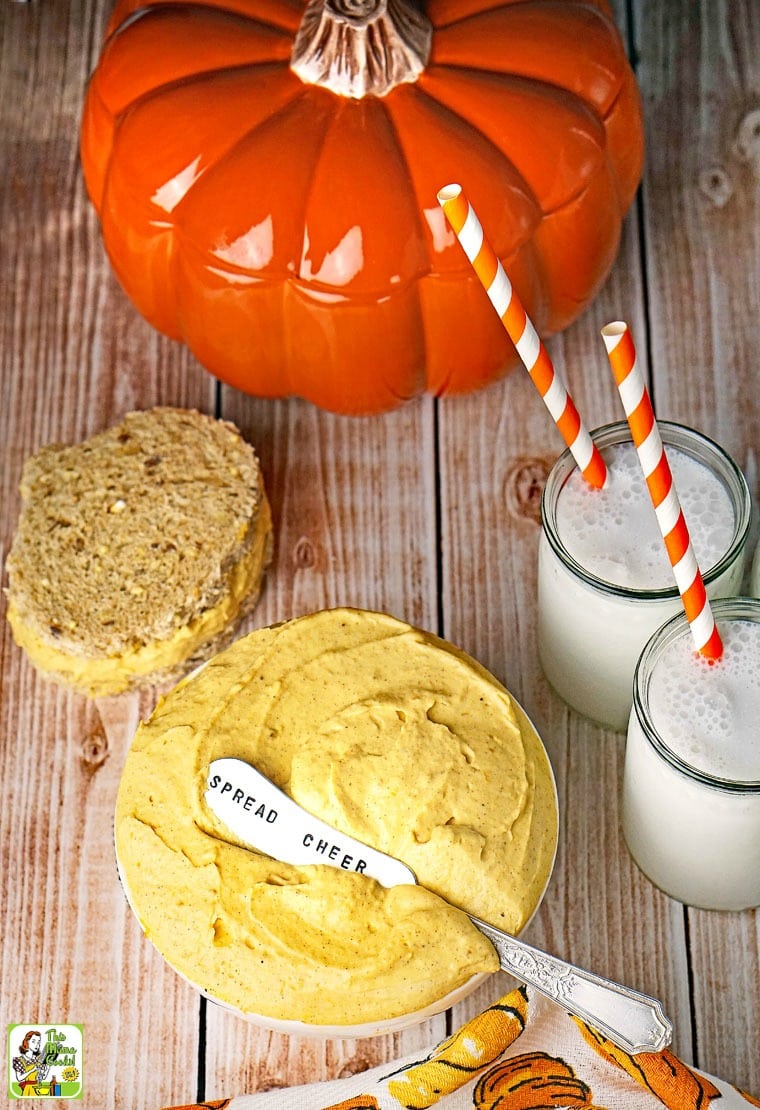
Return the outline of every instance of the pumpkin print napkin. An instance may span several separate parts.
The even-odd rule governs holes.
[[[747,1110],[751,1106],[760,1107],[760,1100],[684,1064],[669,1051],[629,1055],[543,997],[522,987],[509,993],[432,1050],[343,1079],[206,1102],[172,1110],[417,1110],[434,1106],[442,1110],[543,1110],[547,1108],[587,1108],[591,1110],[712,1110]]]

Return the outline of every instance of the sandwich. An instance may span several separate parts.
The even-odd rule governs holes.
[[[22,472],[20,517],[7,561],[7,615],[14,638],[36,668],[48,678],[91,697],[109,695],[144,686],[172,682],[231,642],[242,619],[255,605],[272,549],[271,515],[257,455],[233,424],[190,410],[162,407],[127,414],[120,423],[76,445],[47,445],[27,460]]]

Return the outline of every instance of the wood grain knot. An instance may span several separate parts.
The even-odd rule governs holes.
[[[308,569],[314,566],[316,562],[316,554],[314,546],[310,540],[305,537],[301,537],[294,546],[293,553],[293,562],[296,569]]]
[[[259,1078],[257,1086],[257,1091],[263,1092],[273,1090],[278,1090],[286,1088],[288,1084],[287,1080],[279,1076],[274,1076],[265,1072]]]
[[[364,1054],[360,1052],[346,1061],[339,1069],[335,1078],[347,1078],[365,1071],[373,1067],[377,1064],[377,1060],[368,1054]]]
[[[753,163],[756,171],[760,170],[760,109],[755,108],[745,113],[740,122],[738,127],[734,144],[734,149],[738,157],[744,162]]]
[[[94,771],[104,764],[110,753],[108,741],[101,723],[96,723],[82,741],[80,757],[85,770]]]
[[[507,472],[504,483],[504,495],[508,513],[514,517],[525,518],[540,524],[541,518],[541,498],[544,486],[554,460],[540,457],[530,457],[517,460]]]
[[[699,188],[703,195],[716,207],[721,208],[725,206],[733,194],[734,189],[732,180],[725,168],[719,165],[713,165],[699,174]]]

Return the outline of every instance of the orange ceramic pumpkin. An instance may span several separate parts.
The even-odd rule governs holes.
[[[83,171],[115,272],[136,306],[158,330],[185,342],[212,374],[244,391],[265,397],[297,394],[336,412],[384,411],[425,390],[441,393],[481,387],[517,363],[516,354],[436,202],[439,187],[460,181],[539,331],[545,336],[569,325],[596,294],[616,256],[622,221],[640,179],[643,145],[639,94],[606,0],[430,0],[424,13],[406,0],[118,0],[86,101],[82,135]]]

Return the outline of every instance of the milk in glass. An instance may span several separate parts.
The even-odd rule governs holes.
[[[701,908],[735,910],[760,906],[760,599],[734,598],[714,602],[712,609],[724,646],[722,658],[713,664],[698,655],[684,615],[672,619],[650,639],[636,671],[634,701],[627,738],[623,793],[623,832],[630,851],[640,868],[663,891],[682,902]]]
[[[610,728],[625,731],[631,706],[634,670],[641,651],[652,633],[682,606],[659,526],[626,421],[597,429],[591,433],[608,466],[609,480],[605,490],[594,490],[581,475],[567,450],[552,468],[542,499],[542,535],[539,547],[538,592],[538,640],[540,661],[547,679],[566,702],[582,714]],[[728,596],[740,592],[750,515],[750,495],[742,472],[718,445],[694,430],[667,422],[658,423],[676,487],[709,597]]]

